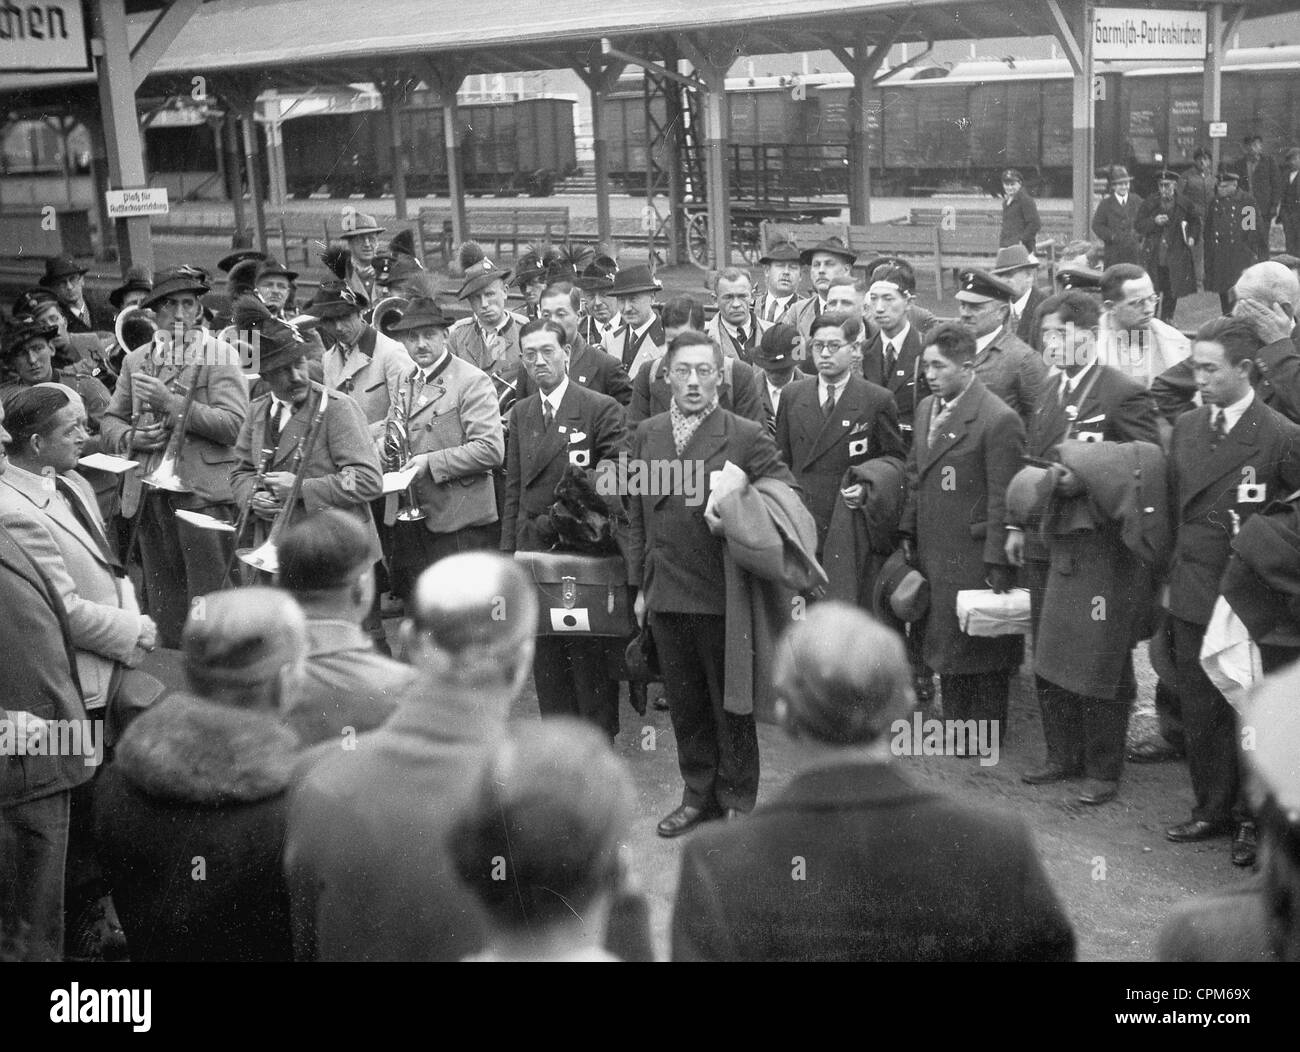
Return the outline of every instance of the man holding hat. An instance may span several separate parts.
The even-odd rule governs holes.
[[[346,271],[342,278],[365,306],[376,302],[376,275],[374,262],[378,247],[378,235],[384,232],[385,228],[379,225],[374,217],[349,207],[344,209],[341,219],[341,230],[340,237],[348,251]]]
[[[809,334],[811,324],[814,318],[828,310],[827,297],[832,279],[839,277],[851,277],[851,269],[858,255],[845,247],[841,239],[830,237],[800,253],[800,263],[808,267],[814,291],[812,295],[799,301],[789,308],[781,320],[795,325],[806,339]],[[814,371],[806,361],[803,366],[805,372]]]
[[[604,350],[619,361],[629,376],[635,378],[644,364],[662,357],[666,348],[666,341],[662,325],[654,309],[654,301],[663,285],[653,277],[648,266],[638,265],[622,269],[615,275],[613,283],[605,293],[617,302],[622,323],[621,327],[607,336],[604,342]]]
[[[322,387],[308,378],[308,346],[296,328],[271,317],[260,301],[247,298],[236,303],[235,326],[242,332],[256,332],[259,342],[258,371],[270,391],[252,401],[238,435],[231,479],[235,500],[241,508],[248,504],[257,527],[252,545],[260,544],[290,495],[297,475],[303,475],[297,506],[290,513],[291,521],[326,507],[343,509],[366,528],[375,562],[380,557],[380,543],[368,505],[382,495],[382,477],[377,451],[365,418],[358,404],[346,393],[331,392],[312,449],[303,449],[305,437],[319,409]]]
[[[511,273],[486,256],[475,242],[467,242],[461,247],[460,260],[465,275],[458,293],[458,300],[468,302],[472,316],[457,321],[448,332],[452,352],[489,375],[500,392],[517,386],[520,372],[519,331],[527,319],[507,309],[508,285]]]
[[[1041,223],[1036,204],[1024,186],[1023,176],[1017,169],[1009,168],[1003,171],[1001,178],[1003,194],[1001,227],[999,241],[1000,248],[1018,245],[1024,248],[1027,253],[1033,253]]]
[[[88,270],[66,256],[46,258],[44,273],[39,281],[40,286],[53,292],[58,300],[60,310],[67,319],[69,333],[109,332],[112,328],[112,319],[109,313],[97,304],[92,306],[85,296],[84,277]]]
[[[1037,285],[1038,259],[1021,244],[1015,244],[998,250],[991,274],[1012,287],[1016,297],[1012,300],[1007,328],[1023,342],[1038,350],[1038,334],[1036,330],[1036,312],[1045,297]]]
[[[228,522],[234,519],[230,474],[236,460],[234,445],[248,410],[248,391],[236,350],[202,329],[202,298],[210,288],[194,268],[178,267],[157,274],[153,290],[140,306],[154,310],[164,344],[149,343],[128,353],[101,427],[106,449],[142,462],[140,469],[123,476],[121,515],[126,518],[139,514],[139,547],[147,605],[158,626],[161,646],[177,648],[192,599],[224,587],[229,535],[200,528],[176,518],[177,509],[197,511]],[[188,492],[175,492],[142,485],[141,479],[161,463],[192,387],[194,395],[184,434],[178,444],[176,472]]]
[[[267,306],[274,317],[283,318],[288,310],[293,291],[293,284],[298,277],[298,273],[288,269],[273,258],[267,258],[258,264],[254,280],[254,289],[256,294]]]
[[[1104,245],[1104,268],[1123,262],[1138,263],[1141,259],[1141,245],[1134,226],[1142,200],[1130,192],[1131,178],[1124,165],[1112,165],[1107,174],[1108,193],[1102,198],[1095,212],[1091,228]]]
[[[1027,425],[1040,396],[1046,376],[1046,368],[1040,356],[1008,328],[1008,321],[1015,292],[1011,285],[984,271],[974,269],[961,272],[956,296],[962,325],[973,335],[976,347],[974,370],[985,388],[1013,409]]]
[[[802,338],[795,327],[786,323],[775,323],[763,333],[754,360],[756,371],[755,381],[769,434],[775,435],[777,418],[784,391],[795,377],[797,365],[796,352],[802,345]]]
[[[501,537],[492,474],[504,464],[504,438],[497,394],[487,374],[449,351],[447,331],[453,321],[432,298],[415,298],[392,328],[409,339],[415,365],[403,379],[388,420],[388,436],[401,447],[393,451],[397,458],[419,467],[411,492],[424,517],[418,522],[393,523],[392,592],[408,603],[419,575],[440,558],[462,551],[497,548]],[[388,505],[396,505],[396,496],[389,495]]]
[[[1068,919],[1052,889],[1027,827],[1021,819],[977,810],[914,785],[891,759],[904,738],[920,751],[912,734],[914,701],[906,656],[896,635],[869,615],[841,602],[816,604],[780,638],[773,671],[778,721],[808,759],[780,795],[740,822],[702,830],[685,845],[672,919],[673,961],[1068,961],[1074,958],[1074,939]],[[810,894],[791,890],[791,859],[808,867]]]
[[[922,333],[912,321],[910,306],[915,289],[914,274],[910,267],[884,266],[875,268],[868,291],[869,308],[878,330],[864,348],[862,359],[862,374],[865,379],[886,388],[893,397],[898,411],[899,426],[905,448],[910,448],[913,436],[913,418],[915,405],[929,392],[920,376]]]
[[[788,239],[776,242],[759,261],[764,269],[764,291],[755,304],[755,312],[760,319],[771,324],[781,319],[794,305],[797,299],[797,288],[800,275],[800,253],[796,244]]]
[[[1222,314],[1229,314],[1232,304],[1231,290],[1243,271],[1261,258],[1258,252],[1257,227],[1264,221],[1255,197],[1239,185],[1239,176],[1236,170],[1225,164],[1219,168],[1215,195],[1208,206],[1204,226],[1204,290],[1219,293]]]
[[[1178,298],[1196,293],[1197,283],[1193,247],[1200,242],[1201,218],[1191,203],[1177,194],[1178,174],[1166,168],[1157,174],[1158,194],[1141,202],[1135,224],[1135,230],[1143,239],[1144,267],[1153,278],[1157,293],[1161,296],[1159,320],[1172,323]]]

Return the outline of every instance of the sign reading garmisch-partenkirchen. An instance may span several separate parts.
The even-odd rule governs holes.
[[[1130,8],[1094,7],[1093,56],[1095,60],[1124,60],[1133,61],[1178,60],[1204,61],[1207,48],[1207,17],[1205,12]]]
[[[50,72],[91,71],[92,63],[87,30],[81,0],[47,0],[41,3],[19,3],[12,0],[0,0],[0,72]]]

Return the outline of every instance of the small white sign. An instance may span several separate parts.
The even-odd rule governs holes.
[[[18,5],[11,3],[0,4],[0,72],[11,73],[23,72],[36,73],[87,71],[92,69],[87,30],[80,0],[43,0],[43,3]]]
[[[1208,134],[1210,138],[1227,138],[1227,121],[1218,121],[1216,122],[1210,122]]]
[[[1093,56],[1096,61],[1203,61],[1207,52],[1207,17],[1205,11],[1157,10],[1135,8],[1095,7],[1094,11],[1093,32]]]
[[[118,219],[152,215],[163,215],[169,213],[169,205],[167,188],[155,188],[111,190],[105,192],[109,219]]]

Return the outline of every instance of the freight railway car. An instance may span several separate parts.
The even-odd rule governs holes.
[[[1065,60],[1019,60],[905,70],[868,92],[869,145],[875,189],[883,195],[913,195],[963,189],[996,189],[998,172],[1010,165],[1024,170],[1032,191],[1041,196],[1070,196],[1072,179],[1071,74]],[[850,78],[844,73],[806,78],[729,79],[727,111],[732,158],[732,185],[736,196],[754,198],[844,192],[847,186]],[[1157,168],[1187,166],[1202,137],[1203,72],[1188,66],[1152,66],[1145,69],[1098,68],[1100,89],[1096,107],[1095,155],[1098,164],[1125,163],[1134,171],[1138,193],[1149,192]],[[1243,135],[1258,131],[1272,153],[1300,142],[1300,46],[1281,46],[1231,51],[1224,66],[1222,117],[1230,130],[1224,156],[1236,157]],[[638,85],[626,80],[609,102],[607,141],[613,179],[632,193],[644,189],[646,101]],[[651,99],[655,118],[662,123],[663,101]]]
[[[467,193],[521,193],[531,196],[549,196],[556,182],[577,170],[572,99],[538,98],[509,102],[475,103],[459,107],[462,163]],[[372,196],[391,191],[391,162],[386,113],[373,112],[315,115],[285,120],[282,126],[287,184],[290,195],[302,197],[321,190],[335,197],[356,193]],[[423,92],[416,92],[400,115],[409,193],[447,193],[446,153],[442,109]]]

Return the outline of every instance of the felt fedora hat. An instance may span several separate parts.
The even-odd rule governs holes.
[[[614,297],[650,292],[662,291],[662,283],[653,277],[647,265],[637,265],[619,270],[607,292]]]
[[[910,623],[921,619],[928,609],[930,596],[930,584],[921,573],[906,562],[903,552],[899,550],[894,552],[886,561],[877,577],[873,591],[873,607],[878,615],[888,622],[899,620]]]
[[[80,266],[69,256],[55,256],[44,259],[44,272],[39,281],[40,286],[49,287],[67,277],[87,274],[87,268]]]

